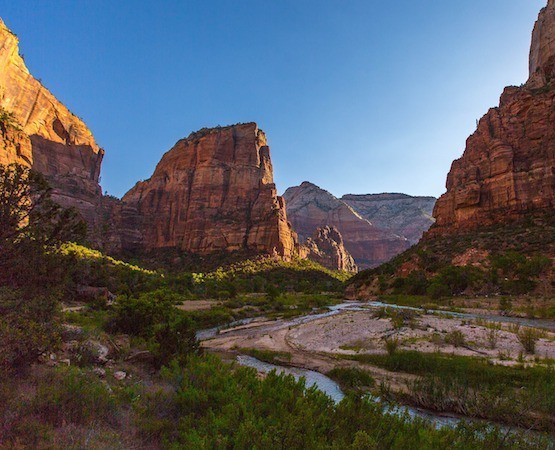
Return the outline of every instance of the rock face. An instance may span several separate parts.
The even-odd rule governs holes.
[[[377,266],[403,251],[409,247],[409,241],[389,231],[378,228],[355,212],[351,207],[328,192],[309,182],[304,182],[299,186],[289,188],[284,194],[288,217],[292,224],[294,230],[298,233],[300,242],[304,242],[314,233],[317,228],[328,226],[334,226],[342,235],[345,247],[355,260],[358,266],[364,268]]]
[[[101,190],[98,183],[101,164],[104,152],[96,143],[90,131],[80,118],[75,116],[61,103],[37,80],[30,74],[19,52],[18,38],[0,21],[0,164],[19,163],[29,166],[45,175],[54,189],[53,199],[66,207],[76,207],[91,226],[98,223],[98,210],[101,200]]]
[[[427,236],[448,234],[529,216],[555,209],[555,4],[555,0],[549,0],[547,7],[541,11],[533,32],[530,56],[530,78],[524,86],[506,88],[501,97],[499,107],[491,109],[479,122],[477,130],[467,141],[463,157],[454,161],[447,178],[447,191],[437,202],[434,211],[436,223]]]
[[[343,239],[339,231],[334,227],[327,226],[322,228],[318,228],[312,237],[307,240],[301,250],[303,256],[320,264],[332,270],[338,270],[355,273],[359,270],[358,269],[354,260],[344,246]]]
[[[398,235],[407,239],[411,245],[416,244],[425,232],[434,224],[432,213],[437,198],[422,196],[413,196],[397,193],[384,193],[380,194],[354,195],[350,194],[345,195],[340,199],[348,204],[351,208],[378,228],[389,230]]]
[[[123,197],[125,221],[140,230],[140,234],[134,234],[124,246],[140,245],[147,250],[166,248],[177,248],[187,252],[204,255],[218,252],[245,251],[274,254],[289,258],[296,253],[296,237],[288,224],[283,199],[277,196],[269,150],[265,135],[254,122],[232,126],[201,130],[178,142],[160,161],[150,179],[139,183]]]

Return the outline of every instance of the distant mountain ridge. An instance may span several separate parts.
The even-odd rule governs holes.
[[[405,250],[421,236],[433,223],[430,217],[435,197],[414,197],[404,194],[389,194],[347,195],[340,199],[329,192],[310,182],[306,181],[297,186],[288,188],[283,195],[286,205],[287,215],[301,243],[307,240],[318,227],[334,226],[342,236],[345,247],[354,258],[358,266],[362,268],[374,267],[390,259]],[[406,217],[402,214],[407,210]]]
[[[422,236],[434,223],[433,210],[437,198],[430,196],[412,196],[400,193],[382,193],[378,194],[347,194],[340,198],[360,215],[380,228],[390,230],[396,234],[409,240],[412,245],[416,244]]]

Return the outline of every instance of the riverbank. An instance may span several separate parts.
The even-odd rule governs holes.
[[[390,352],[398,352],[399,358],[416,353],[427,355],[444,355],[447,360],[460,360],[469,367],[483,360],[488,364],[483,367],[506,367],[507,380],[524,370],[535,368],[543,370],[551,366],[555,357],[555,334],[544,329],[539,330],[530,319],[477,314],[440,311],[425,311],[370,302],[362,303],[353,302],[336,305],[327,313],[305,316],[291,320],[260,321],[256,323],[215,334],[201,344],[207,350],[227,353],[235,356],[249,349],[288,356],[280,364],[319,372],[325,374],[336,368],[357,368],[366,371],[376,380],[374,393],[378,393],[378,389],[386,390],[391,398],[422,407],[422,395],[413,391],[424,376],[433,375],[433,371],[424,374],[406,367],[399,369],[393,364],[379,364],[370,360],[372,356],[386,357]],[[498,420],[514,425],[520,420],[517,416],[491,417],[488,411],[476,410],[467,412],[467,416]],[[437,411],[459,413],[466,408],[455,408],[438,400]],[[527,352],[523,341],[526,334],[533,343],[535,352]],[[549,418],[530,425],[534,428],[549,429]],[[426,397],[427,409],[436,409]],[[529,426],[530,420],[521,419]]]

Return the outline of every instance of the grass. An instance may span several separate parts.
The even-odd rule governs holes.
[[[289,363],[291,359],[291,354],[287,352],[283,352],[267,350],[263,350],[252,348],[240,348],[239,351],[244,354],[251,356],[261,361],[277,365],[285,363]]]
[[[470,417],[482,418],[522,427],[527,427],[545,431],[553,431],[553,412],[555,408],[555,372],[552,366],[526,368],[523,364],[513,367],[490,364],[486,359],[463,356],[421,353],[413,351],[399,351],[389,355],[351,355],[342,357],[383,368],[393,372],[401,372],[417,375],[416,379],[406,382],[406,390],[394,393],[390,390],[385,391],[388,398],[433,410],[458,413]]]
[[[497,385],[504,385],[517,388],[529,386],[542,379],[548,369],[537,367],[532,368],[516,367],[510,367],[490,364],[485,358],[441,354],[437,353],[425,353],[414,351],[398,351],[391,354],[374,354],[342,355],[345,358],[380,367],[393,372],[403,372],[421,376],[430,375],[441,377],[463,379],[472,386]]]
[[[359,392],[363,390],[367,390],[367,389],[375,386],[375,379],[366,371],[359,368],[351,367],[337,367],[326,373],[327,376],[337,382],[345,392]]]
[[[104,310],[97,310],[86,308],[84,310],[78,311],[68,311],[62,313],[62,318],[64,322],[83,327],[86,331],[99,330],[104,329],[108,320],[108,311]]]
[[[532,328],[524,328],[517,333],[518,339],[526,353],[531,354],[535,354],[536,350],[536,341],[540,338],[540,334],[536,330]]]

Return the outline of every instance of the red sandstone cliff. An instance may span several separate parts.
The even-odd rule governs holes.
[[[437,201],[434,211],[436,223],[427,236],[447,234],[555,210],[555,0],[549,0],[547,7],[541,11],[533,32],[530,56],[530,78],[524,86],[506,88],[501,97],[499,107],[491,109],[479,122],[477,130],[467,141],[463,156],[453,163],[447,178],[447,192]]]
[[[99,221],[98,211],[101,197],[101,190],[98,182],[101,163],[104,152],[96,143],[90,131],[80,118],[75,116],[61,103],[36,79],[30,74],[19,52],[18,38],[0,21],[0,111],[3,121],[0,116],[0,164],[18,163],[30,166],[45,175],[54,189],[53,199],[66,207],[76,207],[92,227]]]
[[[306,242],[301,248],[301,252],[302,256],[318,263],[332,270],[337,270],[355,273],[359,270],[353,258],[344,246],[343,238],[338,230],[334,227],[325,226],[316,230],[312,237],[308,238]]]
[[[364,268],[373,267],[389,260],[409,247],[409,241],[389,231],[378,228],[355,212],[351,207],[328,192],[309,182],[304,182],[299,186],[291,187],[284,193],[288,217],[299,236],[301,243],[310,237],[318,227],[333,226],[342,234],[345,247],[355,260],[358,266]]]
[[[125,220],[133,222],[139,227],[141,234],[130,237],[141,242],[124,242],[124,246],[141,245],[145,249],[174,248],[197,254],[208,254],[217,252],[244,251],[274,254],[289,258],[296,252],[296,237],[288,224],[283,200],[277,194],[273,179],[273,171],[265,134],[253,123],[201,130],[178,142],[160,161],[150,179],[139,183],[123,197]]]

